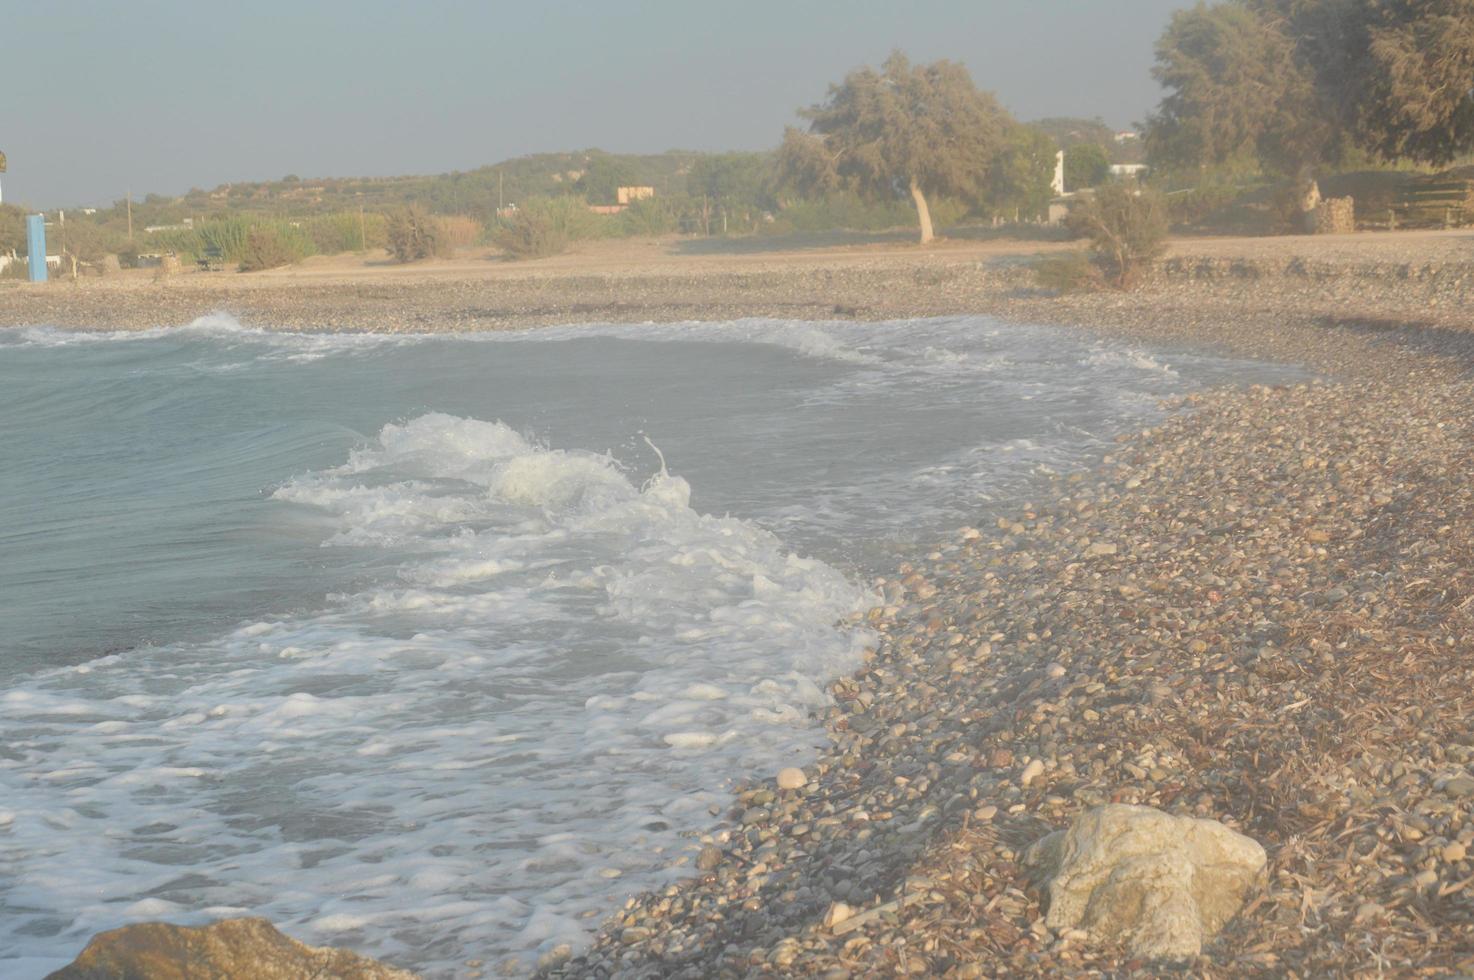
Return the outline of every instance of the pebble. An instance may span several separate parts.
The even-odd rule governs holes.
[[[1458,603],[1474,592],[1474,430],[1473,333],[1327,327],[1365,305],[1336,282],[1282,269],[1255,278],[1256,310],[1242,310],[1243,286],[1214,258],[1190,288],[1155,285],[1144,294],[1053,299],[1037,308],[1151,341],[1190,338],[1313,367],[1327,379],[1184,395],[1153,431],[1120,438],[1099,468],[1052,479],[1031,503],[993,501],[976,537],[956,535],[893,576],[907,591],[864,622],[877,638],[859,672],[836,683],[828,749],[806,769],[802,794],[745,795],[725,812],[732,837],[703,878],[672,886],[683,904],[663,894],[637,900],[590,950],[556,974],[658,976],[1139,975],[1143,967],[1078,937],[1041,933],[1042,895],[1018,873],[1018,852],[1089,805],[1124,801],[1245,825],[1276,854],[1276,869],[1249,915],[1197,965],[1212,975],[1458,972],[1443,950],[1474,947],[1474,927],[1450,917],[1474,842],[1474,755],[1459,698],[1474,685],[1474,619]],[[1474,259],[1439,310],[1474,309]],[[830,914],[842,902],[860,926],[834,934]],[[649,940],[626,947],[621,927],[650,925]]]
[[[1450,796],[1457,797],[1467,797],[1474,796],[1474,776],[1462,775],[1453,778],[1444,783],[1443,792]]]
[[[777,775],[777,786],[783,790],[796,790],[806,785],[808,780],[803,770],[795,767],[788,767],[779,771]]]
[[[1034,759],[1027,764],[1020,774],[1019,779],[1020,785],[1027,787],[1044,772],[1044,763],[1039,759]]]
[[[855,911],[847,904],[843,902],[835,902],[830,905],[823,922],[825,928],[831,928],[850,919]]]

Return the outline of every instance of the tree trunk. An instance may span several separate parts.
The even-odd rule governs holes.
[[[927,202],[916,180],[912,178],[909,183],[909,187],[918,215],[920,227],[920,243],[925,244],[933,241],[934,235],[932,223]]]
[[[1303,167],[1296,174],[1295,191],[1298,211],[1299,231],[1305,234],[1314,234],[1316,230],[1315,211],[1322,199],[1313,171],[1307,167]]]

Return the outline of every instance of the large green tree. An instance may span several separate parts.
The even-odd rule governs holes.
[[[1155,76],[1168,92],[1147,125],[1148,154],[1156,165],[1172,169],[1244,164],[1309,180],[1318,166],[1334,161],[1351,145],[1392,160],[1404,159],[1441,164],[1474,147],[1474,0],[1226,0],[1176,12],[1157,44]]]
[[[1056,162],[1057,145],[1055,139],[1037,127],[1029,125],[1017,125],[1010,128],[990,167],[983,199],[986,210],[994,216],[1013,220],[1034,219],[1045,215],[1053,195],[1052,185]]]
[[[810,123],[807,134],[790,128],[777,157],[784,176],[792,186],[816,190],[839,186],[880,198],[908,192],[917,211],[922,244],[935,238],[927,197],[946,193],[976,200],[984,187],[988,169],[1011,121],[992,95],[978,90],[963,66],[946,61],[916,66],[897,51],[877,70],[867,66],[853,71],[840,84],[831,86],[826,101],[800,112]]]
[[[1191,9],[1175,12],[1156,46],[1155,78],[1168,92],[1148,121],[1146,135],[1148,155],[1154,167],[1178,171],[1223,166],[1251,167],[1264,160],[1291,170],[1300,165],[1292,156],[1319,157],[1326,151],[1313,134],[1299,132],[1295,122],[1313,113],[1308,82],[1295,56],[1295,46],[1278,21],[1236,0],[1211,6],[1201,2]]]
[[[722,231],[728,231],[729,219],[736,217],[748,224],[755,221],[755,214],[766,205],[771,162],[769,154],[750,152],[730,152],[701,157],[693,164],[687,177],[687,193],[703,197],[703,217],[709,200],[719,209]]]
[[[1363,143],[1386,158],[1406,157],[1441,164],[1474,147],[1474,0],[1386,0],[1368,6],[1364,85],[1356,119],[1357,133]]]
[[[1066,189],[1072,191],[1084,188],[1093,188],[1103,182],[1110,174],[1110,161],[1103,147],[1093,143],[1078,143],[1065,150],[1064,165],[1064,185]]]

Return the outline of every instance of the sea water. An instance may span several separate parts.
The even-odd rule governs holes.
[[[735,781],[809,760],[821,742],[826,680],[856,666],[870,637],[852,622],[876,601],[870,580],[962,525],[987,522],[1037,488],[1042,474],[1090,464],[1118,434],[1159,420],[1162,398],[1209,385],[1292,378],[1287,368],[1113,344],[1066,331],[972,317],[872,324],[768,321],[558,328],[516,333],[439,336],[269,333],[217,315],[181,328],[127,334],[0,329],[0,976],[36,975],[71,958],[94,932],[145,919],[194,924],[229,915],[262,915],[305,942],[342,945],[441,977],[469,959],[530,962],[557,943],[580,944],[627,895],[691,873],[691,859]]]

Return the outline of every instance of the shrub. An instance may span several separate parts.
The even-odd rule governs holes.
[[[800,200],[792,203],[782,209],[781,215],[796,231],[807,232],[839,230],[864,231],[880,231],[894,228],[915,227],[917,218],[914,206],[909,200],[894,199],[878,202],[867,201],[857,194],[846,192],[837,192],[823,197]]]
[[[1244,193],[1243,188],[1227,184],[1204,184],[1193,188],[1171,193],[1166,198],[1170,220],[1174,225],[1197,227],[1212,215],[1231,205]]]
[[[567,251],[575,241],[596,237],[602,230],[597,215],[590,212],[582,200],[570,196],[530,198],[508,218],[504,220],[496,235],[496,242],[513,258],[530,258],[550,256]]]
[[[225,261],[244,263],[249,245],[249,236],[254,226],[247,218],[235,216],[209,220],[201,223],[192,232],[193,241],[189,240],[191,232],[177,232],[181,239],[172,243],[176,252],[193,257],[200,257],[209,248],[217,249]]]
[[[1145,268],[1165,251],[1168,228],[1167,210],[1161,195],[1155,192],[1135,191],[1122,184],[1110,184],[1101,188],[1091,197],[1072,207],[1067,223],[1072,232],[1089,240],[1092,260],[1104,281],[1113,288],[1128,289],[1134,286]]]
[[[8,253],[13,250],[18,254],[24,253],[27,246],[25,211],[12,205],[0,204],[0,252]]]
[[[675,220],[668,205],[664,201],[649,198],[634,201],[619,215],[616,223],[618,232],[623,235],[661,235],[673,229]]]
[[[390,216],[387,227],[387,248],[396,262],[407,263],[427,258],[438,253],[441,230],[439,221],[420,206],[412,204]]]
[[[138,265],[138,259],[140,250],[136,242],[130,240],[123,244],[119,249],[117,253],[121,268],[136,268]]]
[[[438,255],[448,255],[453,253],[455,249],[473,246],[480,243],[484,236],[484,230],[481,224],[473,218],[465,215],[436,216],[437,232],[436,243]]]
[[[247,233],[243,250],[239,260],[239,270],[243,272],[258,271],[297,263],[314,253],[312,241],[303,230],[284,222],[252,226]]]
[[[1034,263],[1032,269],[1038,282],[1042,287],[1062,292],[1068,292],[1085,289],[1098,289],[1105,284],[1100,270],[1086,251],[1078,250],[1058,255],[1051,255]]]
[[[304,223],[304,229],[312,240],[318,254],[335,254],[351,251],[365,251],[371,248],[383,248],[387,246],[386,219],[382,214],[345,211],[315,217]]]

